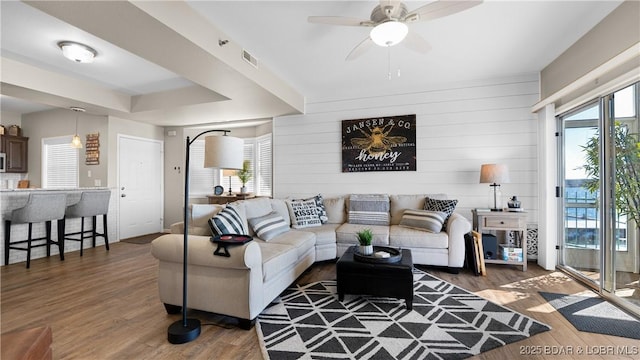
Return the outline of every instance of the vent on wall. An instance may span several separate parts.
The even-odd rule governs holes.
[[[247,62],[253,66],[257,68],[258,66],[258,61],[255,57],[245,50],[243,48],[242,54],[242,58]]]

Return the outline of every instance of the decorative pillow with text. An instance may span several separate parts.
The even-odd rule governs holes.
[[[292,226],[297,229],[320,226],[323,225],[318,215],[316,202],[314,198],[304,200],[287,200],[287,205],[289,210]]]

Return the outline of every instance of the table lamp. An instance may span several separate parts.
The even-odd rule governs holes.
[[[232,169],[224,169],[223,172],[223,176],[227,177],[228,175],[229,179],[229,190],[228,195],[231,196],[233,195],[231,183],[232,182],[231,177],[236,175],[236,171],[238,170]]]
[[[504,164],[481,164],[480,179],[480,183],[490,183],[490,185],[493,189],[493,201],[491,211],[502,211],[502,195],[500,189],[500,184],[510,182],[508,167]]]

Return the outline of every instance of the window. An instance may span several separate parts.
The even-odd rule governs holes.
[[[256,182],[257,194],[261,196],[272,196],[272,141],[271,134],[263,136],[256,139],[256,160],[257,165],[256,176]]]
[[[72,136],[62,136],[64,137],[46,138],[42,139],[42,180],[43,188],[74,188],[78,187],[78,168],[79,150],[71,147]]]
[[[191,196],[203,196],[213,194],[213,189],[219,182],[218,168],[204,168],[204,148],[205,140],[195,140],[190,147],[190,184],[189,184]]]
[[[272,196],[272,145],[271,134],[255,138],[244,138],[243,160],[250,160],[250,169],[253,176],[246,185],[246,192],[261,196]],[[209,195],[213,193],[213,187],[219,184],[223,186],[225,193],[229,192],[229,185],[234,193],[240,192],[242,185],[240,179],[236,176],[224,176],[222,169],[208,168],[203,168],[204,158],[204,140],[196,140],[191,144],[190,163],[190,194],[197,196]]]

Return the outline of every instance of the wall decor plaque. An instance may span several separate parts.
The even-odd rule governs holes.
[[[99,133],[93,134],[86,134],[85,151],[86,158],[85,163],[87,165],[99,165],[99,159],[100,155],[99,148],[100,144],[99,143]]]
[[[408,115],[368,118],[342,121],[342,172],[394,171],[416,171],[416,114]]]

